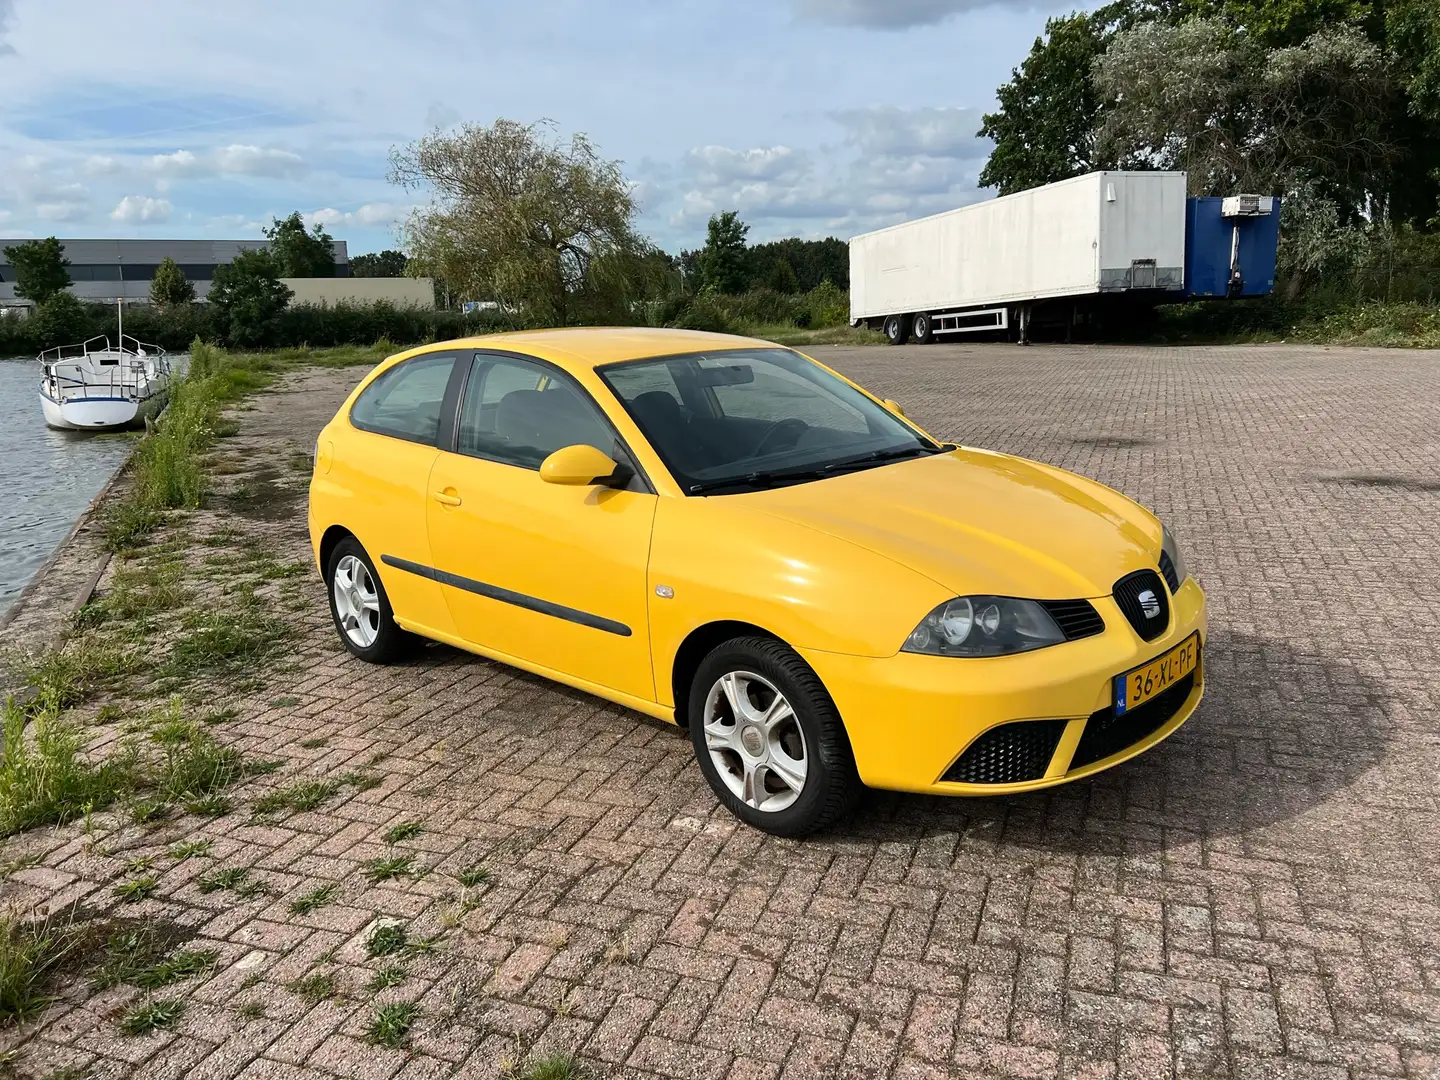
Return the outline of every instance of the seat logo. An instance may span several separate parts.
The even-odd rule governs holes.
[[[1161,609],[1160,602],[1154,591],[1146,589],[1138,595],[1137,599],[1147,619],[1152,619],[1159,616]]]

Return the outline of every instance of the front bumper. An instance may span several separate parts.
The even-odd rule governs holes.
[[[988,795],[1036,790],[1090,775],[1144,752],[1180,727],[1196,709],[1204,691],[1206,619],[1204,591],[1189,578],[1170,600],[1171,620],[1166,632],[1150,642],[1139,639],[1111,597],[1091,600],[1107,625],[1102,634],[1011,657],[969,659],[900,653],[879,659],[807,650],[800,651],[828,689],[845,724],[862,781],[870,787],[937,794]],[[943,779],[972,743],[994,727],[1032,720],[1050,722],[1045,730],[1059,734],[1036,776],[1018,782],[962,783]],[[1113,716],[1114,677],[1165,653],[1199,630],[1202,655],[1188,692],[1165,703],[1163,714],[1140,707],[1120,719]],[[1093,724],[1087,747],[1103,746],[1107,755],[1079,765],[1088,756],[1080,743]]]

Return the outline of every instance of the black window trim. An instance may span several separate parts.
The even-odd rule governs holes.
[[[346,411],[346,419],[352,428],[374,435],[412,444],[444,449],[447,437],[453,440],[457,396],[464,378],[456,378],[462,369],[458,361],[462,351],[443,348],[437,348],[408,358],[381,371],[368,381]],[[356,420],[353,415],[353,408],[377,381],[417,361],[434,359],[440,357],[448,357],[451,363],[451,369],[441,401],[435,441],[430,441],[398,435],[394,431],[382,430],[366,425]]]
[[[452,385],[455,389],[455,398],[442,413],[440,450],[446,452],[532,472],[539,470],[485,455],[465,453],[458,449],[460,418],[469,378],[478,357],[489,357],[522,361],[536,366],[565,380],[596,412],[628,460],[619,464],[630,466],[643,494],[657,494],[643,466],[594,395],[562,366],[533,355],[511,350],[488,348],[462,349],[456,359],[468,355],[468,363],[457,363],[452,378]]]

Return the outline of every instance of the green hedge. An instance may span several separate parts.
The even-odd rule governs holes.
[[[383,339],[407,345],[511,328],[515,322],[495,311],[465,315],[452,311],[399,308],[383,301],[375,304],[322,306],[297,305],[286,309],[265,328],[259,347],[368,345]],[[116,339],[117,323],[114,306],[87,303],[75,305],[78,310],[66,319],[46,319],[43,311],[28,318],[0,317],[0,356],[32,356],[47,348],[76,343],[101,334]],[[217,344],[229,344],[227,329],[219,311],[205,304],[190,304],[164,310],[139,305],[126,309],[124,324],[125,334],[172,351],[184,351],[195,338]]]

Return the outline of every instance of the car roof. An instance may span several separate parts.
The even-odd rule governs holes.
[[[406,357],[432,352],[471,348],[479,350],[510,350],[544,359],[571,370],[591,369],[616,362],[698,352],[754,348],[778,348],[774,343],[758,339],[718,333],[664,328],[630,327],[573,327],[494,333],[429,344],[402,354]]]

